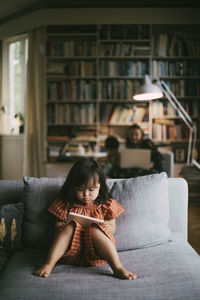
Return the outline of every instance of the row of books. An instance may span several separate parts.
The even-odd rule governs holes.
[[[128,60],[120,61],[110,60],[102,60],[100,63],[100,72],[101,76],[144,76],[145,74],[149,74],[149,65],[148,61],[138,61]]]
[[[161,117],[165,116],[172,117],[178,116],[178,114],[176,110],[173,107],[168,100],[162,101],[158,101],[158,100],[152,102],[152,114],[155,118],[157,117]],[[199,105],[198,100],[196,101],[192,100],[194,101],[182,101],[182,104],[187,113],[191,116],[196,117],[198,116],[198,112],[200,112],[200,103]]]
[[[200,56],[200,38],[199,34],[193,33],[187,34],[183,32],[178,32],[171,35],[171,34],[162,33],[153,35],[153,55],[158,56]]]
[[[173,121],[170,125],[166,124],[153,123],[152,130],[152,138],[155,139],[160,140],[164,140],[164,141],[168,139],[174,140],[187,138],[188,136],[188,132],[182,124],[175,124]]]
[[[70,61],[65,64],[64,69],[64,73],[68,76],[80,76],[84,77],[87,76],[96,76],[96,63],[95,61],[91,61],[79,60],[77,61]]]
[[[62,104],[56,105],[54,104],[48,105],[47,112],[47,119],[49,124],[65,124],[69,123],[82,124],[94,124],[96,121],[96,107],[94,104],[90,103],[90,104],[79,105],[73,104],[75,105],[66,104]]]
[[[47,67],[47,72],[50,73],[64,74],[67,76],[79,76],[83,77],[92,76],[96,76],[96,61],[77,60],[71,60],[64,64],[63,63],[63,62],[58,63],[52,62],[48,62]]]
[[[102,112],[100,117],[101,123],[118,124],[125,124],[127,125],[132,124],[135,122],[147,122],[148,120],[148,110],[144,107],[131,106],[117,105],[107,104]]]
[[[195,33],[187,33],[179,31],[173,34],[161,33],[153,34],[153,55],[160,56],[200,56],[200,38],[199,34]],[[52,40],[47,41],[47,56],[51,57],[52,56],[70,57],[77,56],[96,56],[97,46],[96,41],[88,40],[83,40],[83,37],[80,31],[80,40],[71,40],[61,40],[61,41],[50,39]],[[135,40],[150,39],[150,29],[149,25],[102,25],[99,32],[100,39],[112,40],[123,39],[128,40]]]
[[[69,57],[74,58],[83,56],[87,57],[106,56],[116,56],[116,57],[120,56],[124,57],[129,56],[150,56],[150,46],[145,44],[136,45],[133,41],[132,43],[124,42],[125,43],[117,42],[101,43],[98,49],[96,42],[88,41],[47,41],[47,57],[64,57],[68,58]]]
[[[93,80],[71,80],[48,81],[47,86],[47,97],[48,101],[54,101],[58,100],[62,101],[68,100],[72,101],[85,100],[97,100],[98,89],[101,95],[100,98],[102,100],[122,100],[120,99],[128,100],[132,100],[132,98],[140,84],[139,80],[123,80],[118,79],[106,80],[100,80],[97,84],[97,81]],[[169,87],[174,94],[178,97],[193,96],[200,97],[200,82],[193,80],[180,80],[178,81],[167,81],[165,82]],[[197,105],[194,100],[192,105]],[[159,100],[160,106],[162,105]]]
[[[199,97],[200,95],[200,84],[199,80],[195,80],[191,79],[184,80],[180,79],[182,80],[176,80],[170,81],[168,80],[164,82],[169,86],[169,87],[174,94],[178,97],[193,96]]]
[[[96,100],[97,98],[97,82],[94,80],[67,80],[65,81],[48,81],[47,86],[47,97],[48,101],[63,100],[75,100],[73,101],[82,100]]]
[[[154,60],[153,59],[152,64],[153,77],[162,76],[200,76],[200,61],[179,60],[175,61],[160,61]]]
[[[100,28],[99,35],[101,39],[149,39],[150,37],[150,29],[149,25],[141,25],[139,24],[129,25],[125,24],[127,25],[102,25]]]
[[[99,53],[98,53],[101,57],[104,56],[124,57],[131,56],[149,56],[150,54],[150,46],[148,45],[135,45],[135,43],[123,43],[119,42],[113,43],[114,42],[110,42],[108,43],[104,43],[100,44],[99,49]]]
[[[47,86],[47,97],[48,101],[64,101],[68,100],[72,101],[87,100],[97,100],[97,88],[100,90],[101,100],[132,100],[132,98],[135,93],[136,89],[140,86],[140,82],[136,80],[109,80],[105,79],[107,80],[102,80],[98,82],[94,80],[70,80],[52,81],[48,81]]]
[[[126,100],[132,100],[134,93],[135,95],[136,90],[140,85],[141,83],[137,80],[101,80],[99,83],[99,87],[101,98],[101,99],[114,100],[112,99],[119,100],[123,99]]]
[[[95,41],[82,41],[84,40],[78,41],[62,41],[54,40],[50,40],[48,41],[47,42],[47,56],[50,57],[58,56],[59,57],[67,57],[86,56],[96,56],[96,52],[97,46]]]
[[[117,61],[115,60],[100,60],[99,72],[100,76],[144,76],[145,74],[149,74],[149,61],[144,61],[122,60]],[[88,61],[80,60],[76,61],[72,60],[65,64],[61,63],[49,62],[47,66],[47,73],[53,73],[62,74],[68,76],[89,77],[96,76],[96,61]]]

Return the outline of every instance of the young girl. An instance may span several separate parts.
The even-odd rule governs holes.
[[[43,277],[48,277],[56,263],[58,261],[64,264],[69,264],[85,266],[99,266],[108,262],[113,271],[113,275],[119,278],[126,279],[135,279],[137,276],[123,267],[121,263],[115,247],[115,240],[113,235],[116,229],[115,218],[119,216],[125,210],[115,200],[110,198],[110,196],[103,171],[100,165],[93,159],[83,158],[74,164],[69,173],[61,189],[59,198],[50,206],[49,211],[57,218],[56,223],[56,233],[54,241],[51,247],[45,264],[39,269],[35,271],[35,275]],[[92,223],[86,227],[81,226],[78,222],[69,221],[68,214],[70,212],[78,213],[83,215],[105,220],[104,223]]]

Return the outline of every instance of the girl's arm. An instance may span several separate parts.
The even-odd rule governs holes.
[[[55,222],[55,233],[57,233],[63,231],[64,228],[66,224],[64,221],[61,221],[57,219]]]
[[[114,234],[116,230],[116,224],[115,219],[110,220],[104,221],[104,223],[103,223],[106,228],[110,233]]]

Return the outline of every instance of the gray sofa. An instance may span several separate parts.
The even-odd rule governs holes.
[[[42,300],[48,299],[69,300],[132,299],[138,300],[143,299],[196,299],[200,300],[200,257],[187,242],[187,209],[188,193],[186,180],[179,178],[167,178],[166,173],[162,173],[130,179],[107,180],[108,185],[115,199],[123,205],[126,211],[117,220],[116,244],[121,260],[126,267],[139,275],[136,280],[123,280],[113,277],[110,267],[106,265],[99,267],[79,267],[57,264],[49,278],[41,278],[33,275],[33,271],[44,262],[53,234],[53,218],[47,212],[47,207],[55,198],[63,182],[63,179],[44,178],[29,178],[25,176],[24,180],[14,181],[0,181],[0,200],[1,210],[15,206],[16,219],[22,207],[19,202],[24,203],[22,225],[22,233],[17,223],[15,234],[11,234],[12,239],[18,238],[18,243],[22,242],[22,247],[15,248],[15,243],[11,251],[5,250],[0,259],[5,261],[0,274],[0,299],[5,300],[17,299]],[[7,236],[10,229],[6,228]]]

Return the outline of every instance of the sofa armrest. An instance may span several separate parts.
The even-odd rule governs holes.
[[[170,178],[168,179],[169,185],[169,207],[170,213],[169,226],[173,233],[177,233],[182,234],[185,240],[189,239],[188,238],[188,185],[185,179],[181,178]]]

